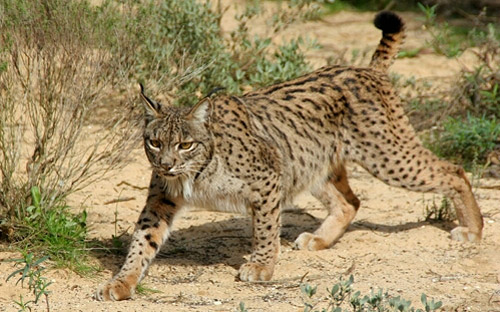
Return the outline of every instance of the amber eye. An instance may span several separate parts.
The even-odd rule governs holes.
[[[151,147],[155,149],[160,149],[161,147],[161,142],[158,140],[154,139],[150,139],[149,138],[148,143],[150,146]]]
[[[193,142],[181,142],[183,143],[179,143],[178,148],[179,146],[179,149],[183,150],[187,150],[191,148],[193,146]]]

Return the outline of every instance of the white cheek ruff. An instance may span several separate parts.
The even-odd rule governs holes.
[[[166,179],[165,182],[165,192],[169,195],[174,196],[172,197],[177,197],[181,195],[183,195],[183,187],[182,182],[180,179],[170,180]]]
[[[182,191],[183,193],[184,198],[187,199],[191,198],[193,193],[192,186],[192,180],[190,179],[184,179],[182,183],[183,189]]]
[[[170,195],[174,197],[181,196],[185,199],[190,199],[193,195],[193,183],[192,179],[183,177],[173,180],[166,180],[165,183],[165,192]]]

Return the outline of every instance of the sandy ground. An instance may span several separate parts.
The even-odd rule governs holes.
[[[476,182],[475,194],[483,213],[485,224],[483,241],[479,244],[460,243],[450,240],[449,230],[455,225],[450,223],[433,223],[425,221],[425,208],[434,202],[439,205],[441,198],[437,195],[414,193],[387,186],[356,166],[349,166],[350,183],[362,202],[359,213],[345,235],[330,249],[314,252],[292,250],[293,241],[302,231],[313,231],[327,214],[310,195],[305,194],[297,200],[296,209],[283,212],[282,253],[271,282],[256,284],[239,282],[236,277],[239,266],[247,261],[251,248],[251,231],[249,218],[244,216],[200,211],[189,211],[179,218],[173,234],[151,266],[148,275],[143,282],[144,286],[159,292],[136,295],[134,299],[121,302],[97,302],[92,298],[96,288],[118,271],[124,260],[124,254],[93,253],[96,262],[102,270],[93,276],[82,277],[68,270],[48,270],[46,276],[54,282],[50,287],[50,311],[236,311],[240,302],[244,302],[248,311],[303,311],[304,306],[299,286],[301,282],[319,286],[317,299],[325,299],[328,290],[339,278],[354,275],[354,288],[364,293],[381,288],[395,296],[402,296],[420,307],[420,297],[422,293],[442,302],[445,311],[500,311],[500,191],[483,186],[500,186],[500,181],[484,179]],[[133,226],[145,201],[149,176],[149,167],[141,149],[137,149],[133,156],[135,161],[103,182],[91,186],[72,200],[76,207],[83,202],[89,214],[89,237],[109,245],[112,234],[123,234],[123,241],[128,243]],[[310,58],[315,67],[323,65],[333,49],[374,49],[381,35],[370,23],[374,14],[344,12],[326,17],[323,21],[313,22],[295,26],[282,36],[300,33],[317,39],[323,48],[310,54]],[[470,62],[468,53],[454,61],[428,52],[415,58],[397,60],[391,71],[407,77],[440,79],[454,76],[461,66]],[[0,262],[0,311],[17,311],[14,301],[22,294],[27,298],[31,298],[26,289],[5,278],[14,270],[11,263]],[[425,37],[414,15],[404,15],[409,24],[405,49],[424,45]],[[34,307],[34,311],[44,311],[46,307],[44,300]],[[0,260],[16,257],[16,254],[2,252]],[[105,203],[120,198],[129,198],[126,202],[110,204]]]

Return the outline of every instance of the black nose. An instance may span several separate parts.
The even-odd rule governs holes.
[[[169,158],[170,157],[165,157],[159,161],[161,166],[164,170],[169,171],[174,167],[175,163],[175,161],[174,160]]]
[[[173,165],[170,163],[162,163],[162,168],[166,170],[166,171],[170,171],[172,169]]]

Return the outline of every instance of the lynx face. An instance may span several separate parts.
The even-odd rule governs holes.
[[[143,138],[145,151],[148,158],[154,170],[165,179],[170,180],[193,180],[209,159],[212,149],[211,139],[204,123],[199,120],[198,116],[187,110],[172,110],[163,108],[161,104],[148,100],[154,103],[152,114],[155,114],[155,118],[151,120],[146,120],[146,125]]]

